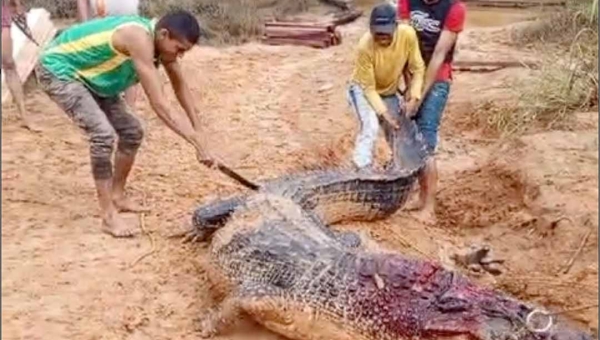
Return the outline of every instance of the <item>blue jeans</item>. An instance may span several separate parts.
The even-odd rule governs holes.
[[[351,82],[347,92],[347,98],[357,117],[360,125],[360,129],[355,142],[355,148],[353,154],[353,161],[358,168],[369,167],[373,161],[373,152],[376,140],[380,129],[380,125],[383,126],[385,137],[391,149],[392,148],[391,139],[392,128],[386,120],[378,116],[367,99],[360,85]],[[404,100],[399,96],[394,94],[389,96],[382,96],[382,99],[391,115],[395,118],[400,115],[400,107]]]
[[[438,133],[441,120],[446,105],[450,90],[450,83],[446,81],[439,81],[434,83],[427,95],[422,102],[414,119],[426,143],[429,152],[433,154],[436,149],[438,141]]]

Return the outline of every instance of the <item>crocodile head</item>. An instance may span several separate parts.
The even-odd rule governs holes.
[[[355,303],[364,314],[356,317],[369,319],[368,331],[376,339],[380,338],[376,334],[384,330],[390,338],[413,338],[432,339],[455,336],[483,340],[593,340],[591,335],[553,317],[552,324],[548,325],[549,315],[538,312],[535,308],[495,290],[477,285],[467,278],[446,270],[440,266],[431,262],[411,260],[394,255],[376,255],[361,258],[358,265],[358,275],[359,279],[356,283]]]
[[[458,278],[447,291],[436,299],[435,308],[430,319],[426,322],[425,331],[433,333],[469,333],[479,339],[484,340],[592,340],[592,336],[584,331],[574,328],[564,320],[548,313],[519,301],[500,292],[475,285],[463,278]]]
[[[456,331],[467,330],[481,340],[592,340],[591,335],[571,327],[565,320],[559,319],[543,311],[497,291],[477,285],[463,277],[455,277],[449,289],[436,300],[437,317],[433,318],[430,326],[432,331]]]

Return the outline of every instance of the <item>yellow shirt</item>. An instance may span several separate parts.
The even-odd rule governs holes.
[[[370,32],[366,32],[358,43],[358,53],[355,64],[352,80],[361,86],[369,102],[378,114],[384,114],[387,109],[380,95],[391,95],[397,92],[401,75],[406,65],[412,74],[410,86],[410,98],[420,99],[425,76],[425,65],[420,52],[416,31],[411,26],[404,24],[399,24],[391,44],[386,47],[375,44]]]

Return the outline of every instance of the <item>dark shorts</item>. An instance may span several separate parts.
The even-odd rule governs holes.
[[[77,81],[61,80],[38,63],[35,69],[41,88],[68,116],[75,124],[85,132],[90,141],[90,153],[92,164],[92,171],[95,179],[106,179],[112,177],[112,164],[111,160],[114,143],[118,135],[118,150],[125,154],[134,154],[140,145],[143,137],[143,131],[140,121],[132,114],[122,95],[106,98],[100,97],[91,92],[85,85]]]
[[[446,81],[439,81],[434,83],[429,92],[424,99],[414,119],[422,134],[429,150],[432,154],[436,149],[438,142],[438,131],[448,98],[450,90],[450,83]]]

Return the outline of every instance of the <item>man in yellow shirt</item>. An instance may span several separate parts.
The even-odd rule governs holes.
[[[363,35],[359,42],[355,65],[348,91],[348,99],[354,110],[360,123],[360,130],[356,140],[356,144],[353,156],[353,160],[356,166],[361,169],[372,165],[373,151],[378,133],[380,124],[383,126],[386,139],[391,148],[391,129],[398,129],[398,118],[400,114],[411,114],[417,110],[421,96],[425,71],[425,65],[420,52],[416,32],[411,26],[397,23],[395,9],[390,5],[386,3],[373,8],[370,18],[370,30]],[[399,95],[399,83],[406,65],[412,75],[405,99]]]

